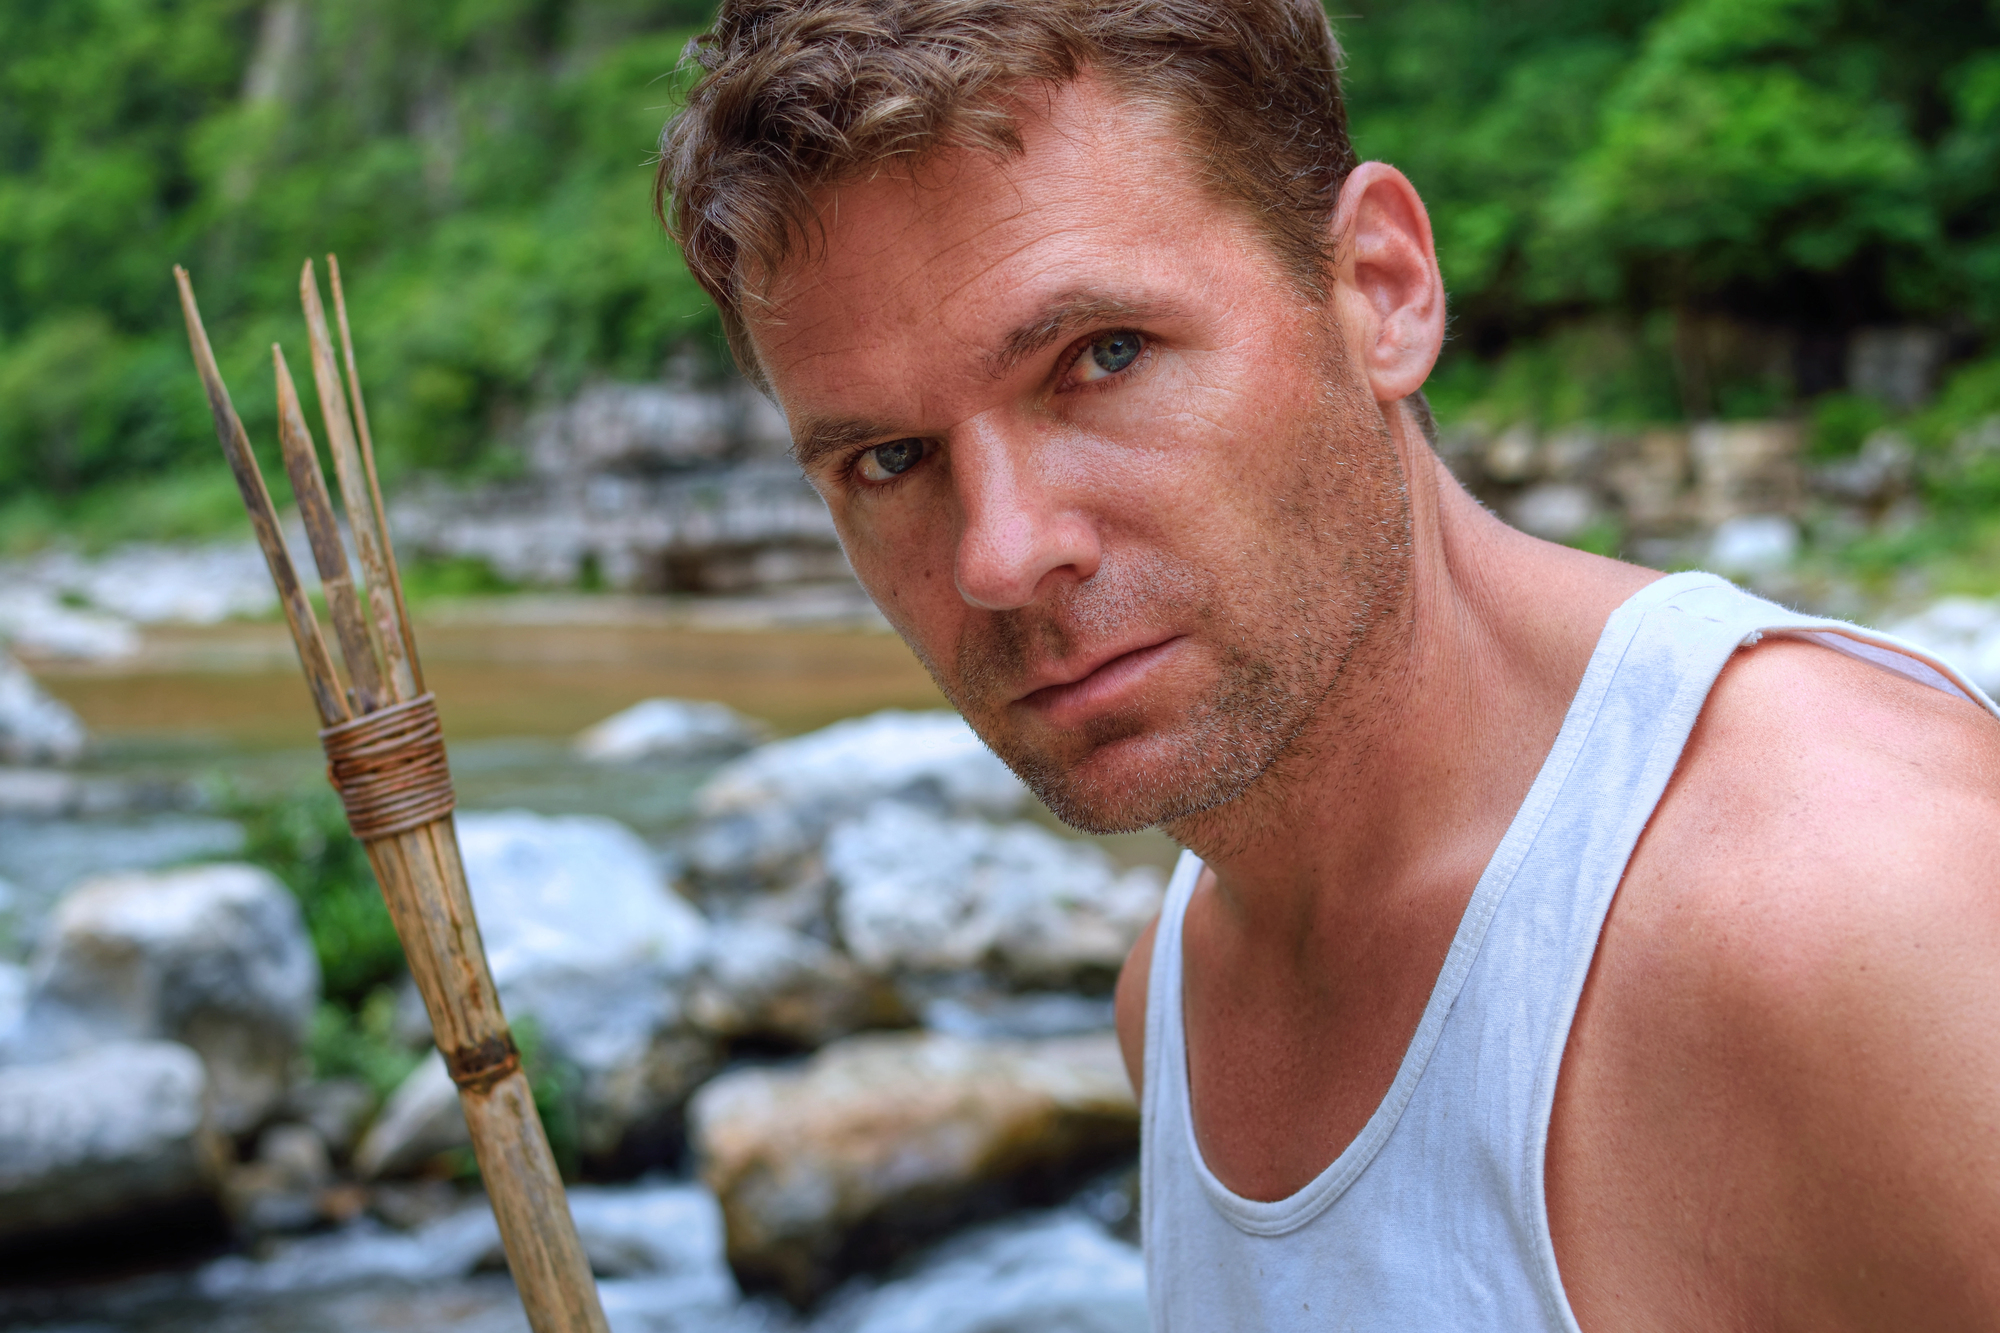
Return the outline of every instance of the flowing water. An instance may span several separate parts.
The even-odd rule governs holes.
[[[721,700],[786,736],[884,708],[941,709],[945,701],[908,649],[865,610],[796,618],[753,604],[700,608],[608,599],[518,599],[424,617],[417,628],[429,685],[440,699],[461,806],[612,815],[661,844],[691,816],[693,795],[715,761],[600,766],[576,758],[569,741],[578,730],[647,697]],[[323,780],[312,707],[283,625],[234,622],[207,628],[150,628],[136,657],[94,665],[35,663],[40,682],[80,713],[94,739],[81,775],[170,795],[161,804],[86,817],[0,815],[0,920],[33,922],[61,890],[85,873],[232,854],[242,830],[182,798],[223,783],[242,795],[274,794]],[[365,1220],[323,1235],[265,1244],[258,1253],[49,1290],[0,1283],[0,1326],[50,1333],[268,1333],[422,1329],[450,1333],[514,1333],[526,1325],[492,1243],[484,1203],[471,1199],[460,1212],[407,1234]],[[969,1330],[1143,1330],[1143,1291],[1135,1249],[1104,1229],[1118,1220],[1085,1203],[1056,1214],[1022,1217],[950,1243],[894,1281],[858,1284],[810,1321],[763,1301],[744,1301],[720,1258],[719,1221],[651,1229],[655,1245],[667,1229],[693,1250],[602,1270],[614,1331],[945,1333]],[[694,1186],[662,1182],[582,1191],[611,1215],[643,1218],[649,1206],[701,1209]],[[1099,840],[1120,862],[1167,865],[1176,851],[1161,834]],[[0,960],[22,957],[33,942],[31,928],[0,936]]]

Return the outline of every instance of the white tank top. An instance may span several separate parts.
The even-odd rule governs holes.
[[[1473,891],[1427,1005],[1389,1091],[1355,1140],[1307,1186],[1275,1203],[1244,1199],[1223,1186],[1201,1158],[1190,1117],[1182,1006],[1182,918],[1203,864],[1185,853],[1170,884],[1153,950],[1146,1025],[1142,1145],[1142,1226],[1154,1333],[1215,1333],[1219,1330],[1577,1330],[1556,1264],[1546,1213],[1542,1164],[1560,1057],[1609,903],[1714,680],[1734,650],[1768,632],[1803,636],[1994,709],[1993,702],[1955,671],[1902,642],[1840,622],[1807,617],[1750,596],[1711,574],[1663,577],[1635,595],[1609,618],[1549,756]]]

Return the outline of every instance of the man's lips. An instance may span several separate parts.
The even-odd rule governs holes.
[[[1051,670],[1056,679],[1022,696],[1018,701],[1041,715],[1056,726],[1075,725],[1122,702],[1154,668],[1170,656],[1181,640],[1180,635],[1171,635],[1136,647],[1116,650],[1067,670]]]

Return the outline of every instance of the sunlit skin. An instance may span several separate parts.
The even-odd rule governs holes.
[[[1186,1024],[1197,1141],[1210,1168],[1239,1194],[1270,1200],[1296,1191],[1339,1155],[1388,1089],[1474,884],[1550,746],[1606,616],[1656,574],[1526,538],[1482,510],[1442,470],[1401,403],[1428,375],[1444,335],[1444,298],[1422,202],[1392,167],[1364,164],[1342,189],[1324,298],[1302,291],[1240,211],[1197,188],[1166,125],[1088,80],[1020,95],[1021,155],[950,153],[823,192],[824,246],[772,276],[748,314],[753,344],[861,580],[978,730],[1074,823],[1106,829],[1160,821],[1209,862],[1186,917]],[[2000,1322],[2000,949],[2000,731],[1973,708],[1819,649],[1775,642],[1738,655],[1723,677],[1615,900],[1563,1067],[1546,1170],[1560,1269],[1584,1328],[1976,1328]],[[1120,979],[1119,1032],[1137,1085],[1150,930]]]

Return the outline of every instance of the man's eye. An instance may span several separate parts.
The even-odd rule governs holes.
[[[911,438],[892,441],[872,447],[861,454],[858,465],[858,471],[864,480],[875,483],[886,482],[907,471],[921,461],[927,451],[926,441]]]
[[[1081,383],[1105,379],[1129,367],[1145,347],[1142,334],[1128,330],[1099,334],[1080,352],[1073,367],[1072,380]]]

